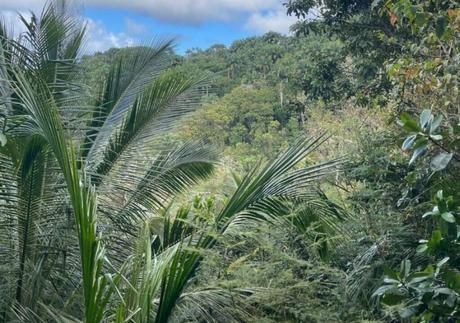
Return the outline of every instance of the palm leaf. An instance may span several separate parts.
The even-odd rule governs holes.
[[[194,321],[219,322],[239,322],[249,319],[250,315],[245,309],[247,297],[253,294],[253,289],[230,289],[228,290],[220,288],[207,288],[184,292],[179,299],[171,319],[174,322]]]
[[[227,203],[216,217],[216,226],[219,233],[224,234],[236,223],[243,224],[249,220],[266,220],[287,215],[292,202],[295,202],[302,192],[299,188],[304,189],[316,180],[336,170],[340,164],[340,160],[313,166],[306,167],[300,170],[291,170],[310,153],[326,140],[324,134],[311,139],[302,139],[259,170],[258,166],[245,177]],[[164,322],[171,316],[183,292],[195,274],[203,258],[200,250],[213,247],[217,241],[215,235],[211,235],[205,231],[199,231],[194,233],[182,243],[167,273],[163,279],[161,293],[158,300],[158,307],[156,313],[156,322]],[[288,189],[279,183],[290,183],[291,180],[299,185],[289,185]]]
[[[293,170],[292,169],[310,153],[328,138],[323,135],[313,138],[300,140],[260,170],[256,168],[242,180],[240,184],[228,203],[218,216],[217,221],[222,227],[223,232],[229,226],[239,213],[244,212],[246,218],[254,217],[256,219],[262,216],[266,219],[273,217],[271,214],[287,214],[286,202],[290,201],[294,201],[300,197],[305,193],[305,189],[309,187],[317,180],[338,169],[341,163],[341,159]],[[260,208],[260,203],[265,204],[268,212],[264,212],[264,205]]]
[[[152,152],[151,142],[158,139],[157,135],[163,133],[168,130],[182,117],[188,112],[192,111],[196,108],[200,98],[201,93],[200,86],[204,80],[184,77],[175,73],[165,73],[154,81],[151,85],[146,88],[144,92],[137,97],[132,107],[121,126],[119,130],[114,133],[102,157],[95,170],[93,175],[96,180],[97,185],[103,176],[107,175],[117,162],[122,163],[127,159],[132,160],[141,156]]]
[[[41,212],[41,208],[44,174],[44,160],[43,155],[44,141],[38,137],[32,137],[25,149],[23,160],[22,159],[19,180],[19,184],[18,223],[18,230],[20,255],[18,281],[16,295],[16,300],[20,303],[22,302],[23,284],[26,261],[35,253],[33,248],[35,247],[36,243],[35,225]]]
[[[18,262],[19,248],[18,237],[16,233],[17,223],[18,184],[15,166],[9,158],[0,151],[0,257],[2,260],[0,264],[0,313],[4,318],[15,297],[16,287],[16,282],[18,275]]]
[[[20,103],[34,118],[57,161],[65,180],[73,209],[80,248],[81,261],[85,302],[85,316],[88,322],[100,322],[104,314],[104,309],[108,302],[108,298],[112,291],[109,284],[109,277],[105,276],[101,277],[104,257],[104,251],[97,237],[96,230],[96,202],[94,190],[89,187],[84,177],[80,177],[73,147],[66,137],[62,122],[55,101],[47,85],[40,79],[34,79],[34,87],[20,71],[13,70],[16,81],[12,83],[12,87],[20,99]]]
[[[124,277],[120,284],[120,288],[123,292],[122,302],[117,306],[115,322],[150,322],[154,296],[157,294],[161,287],[162,279],[169,267],[178,249],[178,245],[171,246],[167,248],[160,254],[153,256],[151,245],[151,223],[147,220],[143,226],[137,240],[137,246],[134,253],[126,262],[121,270]]]
[[[26,32],[21,35],[20,42],[15,45],[18,53],[21,55],[20,61],[25,63],[27,68],[33,73],[37,73],[50,87],[56,97],[62,95],[62,92],[68,90],[69,83],[75,75],[77,68],[76,60],[80,50],[85,33],[85,28],[79,19],[71,13],[71,8],[65,1],[50,1],[44,8],[39,18],[34,13],[29,20],[20,15],[20,19],[26,28]]]
[[[115,62],[110,71],[104,84],[102,92],[98,100],[90,122],[84,145],[82,154],[87,157],[88,165],[92,167],[100,161],[100,152],[105,149],[115,129],[119,127],[121,122],[126,118],[128,110],[133,104],[137,98],[152,81],[156,77],[161,73],[168,64],[169,60],[167,55],[171,49],[172,44],[172,40],[160,41],[150,46],[142,47],[137,50],[134,55],[121,57]]]
[[[112,179],[112,183],[99,189],[101,201],[100,211],[113,221],[124,233],[135,234],[138,222],[143,220],[153,213],[160,211],[173,196],[201,180],[206,178],[213,172],[216,155],[215,150],[201,142],[190,142],[169,151],[163,151],[158,154],[141,178],[136,178],[137,171],[125,172],[118,178]],[[119,205],[109,201],[113,199],[114,194],[120,194],[120,201],[126,201]]]

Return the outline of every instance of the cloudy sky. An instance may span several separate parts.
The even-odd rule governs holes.
[[[113,47],[120,47],[147,42],[156,36],[173,36],[178,38],[178,52],[184,53],[186,49],[195,47],[206,48],[215,43],[229,44],[234,40],[248,36],[262,34],[268,31],[276,31],[282,33],[287,33],[290,25],[294,22],[294,18],[288,17],[282,4],[286,0],[73,0],[80,7],[89,27],[89,34],[86,44],[87,52],[101,51]],[[15,29],[21,31],[16,18],[16,12],[20,12],[26,15],[30,10],[38,12],[46,1],[38,0],[0,0],[0,13]]]

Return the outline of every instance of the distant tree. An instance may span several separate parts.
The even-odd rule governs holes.
[[[342,39],[344,42],[346,53],[352,57],[356,66],[356,77],[363,93],[379,92],[389,88],[389,84],[381,71],[384,61],[400,53],[401,48],[398,44],[387,40],[396,35],[403,37],[411,37],[406,29],[397,30],[390,22],[390,13],[380,14],[379,10],[384,1],[363,0],[290,0],[285,3],[288,14],[296,16],[299,20],[291,28],[298,35],[314,33],[322,33]]]
[[[229,93],[222,97],[207,103],[185,123],[181,137],[192,138],[203,136],[222,147],[234,147],[233,157],[247,157],[247,155],[271,157],[295,137],[296,131],[290,122],[290,117],[280,113],[280,105],[277,91],[272,87],[261,85],[242,85],[235,88]]]
[[[308,37],[300,37],[292,47],[293,49],[281,57],[276,63],[272,71],[273,79],[283,80],[285,83],[286,91],[292,90],[301,91],[311,100],[316,100],[321,99],[327,101],[344,99],[349,95],[351,83],[351,79],[345,76],[345,56],[343,52],[343,44],[341,41],[318,36],[310,36]]]

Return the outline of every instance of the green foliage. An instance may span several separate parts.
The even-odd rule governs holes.
[[[79,94],[69,81],[77,67],[78,46],[84,31],[61,5],[50,3],[40,16],[24,22],[29,30],[28,36],[17,39],[2,38],[16,51],[2,51],[3,58],[10,63],[2,76],[8,81],[4,101],[11,104],[3,106],[6,118],[4,132],[9,139],[1,153],[6,175],[2,177],[1,190],[2,226],[2,251],[8,255],[7,267],[3,268],[5,279],[2,283],[8,284],[17,277],[15,298],[8,297],[9,288],[2,299],[2,318],[8,320],[30,321],[33,316],[60,317],[59,312],[74,293],[82,295],[83,302],[78,305],[84,310],[67,313],[71,316],[84,317],[86,322],[100,322],[106,318],[111,299],[122,276],[117,270],[111,272],[106,269],[110,264],[98,224],[100,215],[109,204],[113,211],[113,203],[103,203],[103,191],[97,191],[89,177],[105,176],[101,183],[107,184],[108,172],[92,171],[88,164],[108,160],[91,153],[94,145],[106,146],[115,124],[136,109],[136,103],[147,93],[158,109],[168,107],[168,88],[164,86],[153,93],[144,90],[165,66],[154,62],[170,46],[169,42],[138,53],[135,60],[138,65],[120,82],[121,74],[111,74],[105,83],[118,94],[109,97],[111,108],[97,124],[84,117],[93,115],[78,106]],[[193,161],[182,161],[171,168],[172,172],[189,167],[176,190],[180,190],[212,172],[210,161],[202,159],[207,167],[197,167]],[[126,154],[129,145],[141,147],[147,143],[141,138],[135,138],[137,127],[126,129],[125,135],[131,139],[121,142],[109,165],[116,168],[121,156]],[[167,130],[171,122],[180,117],[179,113],[170,108],[168,113],[148,113],[159,121],[165,119],[154,127],[157,132]],[[182,113],[193,106],[193,92],[188,91],[187,107],[179,103],[182,98],[172,95]],[[87,147],[88,138],[80,135],[86,133],[93,136],[88,154],[79,155],[79,144]],[[86,132],[85,123],[69,123],[78,116],[99,127]],[[77,282],[70,281],[59,288],[54,284],[66,275]],[[54,288],[60,295],[56,300],[48,295]],[[103,100],[91,108],[97,110],[108,103]],[[117,208],[128,211],[123,203],[115,203]],[[131,192],[131,197],[140,194],[149,195],[138,190]],[[182,90],[180,78],[175,77],[177,88]],[[173,185],[165,180],[157,186]],[[200,147],[194,149],[195,156],[199,157]],[[19,240],[10,238],[17,231]],[[62,227],[65,217],[68,230]],[[111,175],[110,180],[117,180],[117,175]],[[171,198],[171,191],[162,196]],[[143,174],[142,168],[138,168],[138,174]],[[131,173],[131,179],[140,177]],[[147,109],[152,105],[146,104],[142,107]],[[62,267],[53,264],[64,262]],[[74,236],[79,245],[72,242]]]
[[[79,52],[86,30],[62,2],[49,3],[41,15],[21,19],[26,31],[20,38],[11,38],[4,25],[0,28],[0,321],[171,322],[453,322],[459,320],[459,241],[460,207],[458,94],[460,13],[457,0],[425,1],[290,0],[285,3],[288,13],[300,19],[292,28],[295,37],[272,33],[240,40],[227,47],[218,44],[206,49],[191,49],[183,57],[174,54],[170,40],[81,57]],[[217,150],[222,150],[223,158],[219,165]]]
[[[205,137],[215,144],[223,148],[228,147],[229,154],[241,160],[246,167],[253,164],[260,156],[272,157],[296,137],[296,126],[292,130],[282,118],[275,118],[280,108],[276,93],[273,88],[265,86],[239,86],[217,101],[206,103],[201,109],[185,122],[180,135],[184,139]]]
[[[424,110],[420,115],[418,122],[414,121],[408,114],[402,114],[400,122],[406,131],[410,131],[411,133],[404,141],[402,145],[402,149],[405,150],[413,149],[414,151],[409,163],[410,165],[417,160],[417,158],[425,153],[430,142],[439,146],[439,141],[443,139],[442,135],[438,133],[438,129],[442,122],[443,117],[440,115],[434,117],[430,110]],[[440,171],[446,168],[453,156],[452,153],[441,152],[431,160],[431,169],[434,171]]]
[[[458,286],[460,279],[460,274],[444,269],[444,265],[449,261],[448,257],[438,262],[435,267],[430,265],[423,271],[415,272],[411,272],[411,262],[405,259],[401,264],[401,270],[397,272],[388,269],[384,280],[385,284],[375,291],[373,296],[380,298],[382,302],[389,305],[393,305],[405,301],[404,306],[399,312],[401,319],[413,319],[419,321],[427,322],[439,320],[448,322],[458,320],[458,305],[459,301]],[[445,283],[455,289],[448,288],[444,285]]]
[[[313,251],[310,255],[309,243],[303,241],[302,235],[296,235],[289,226],[274,228],[263,224],[256,227],[245,227],[236,235],[230,235],[218,246],[223,252],[208,255],[207,259],[198,276],[199,283],[211,281],[215,284],[229,289],[239,286],[260,286],[265,288],[255,289],[246,302],[247,313],[251,316],[245,321],[254,322],[294,322],[298,321],[319,322],[323,320],[334,322],[358,320],[364,317],[359,313],[360,309],[356,307],[347,307],[347,298],[345,294],[345,272],[316,260]]]
[[[171,142],[163,138],[189,113],[198,107],[208,87],[208,76],[204,73],[191,75],[178,69],[167,69],[171,60],[171,41],[161,41],[150,47],[141,47],[118,52],[101,78],[100,85],[94,93],[75,83],[73,77],[79,74],[79,49],[85,30],[71,14],[64,1],[47,4],[41,16],[35,16],[29,21],[22,19],[28,31],[19,38],[8,38],[4,32],[1,41],[2,117],[2,146],[0,150],[0,219],[1,290],[0,319],[4,321],[164,322],[177,320],[188,321],[223,321],[242,320],[246,314],[243,300],[254,293],[251,288],[226,290],[212,286],[192,286],[207,251],[213,250],[222,238],[250,225],[281,225],[290,223],[288,216],[301,204],[312,203],[320,196],[325,207],[329,206],[325,197],[319,195],[316,189],[317,181],[337,171],[342,161],[338,159],[316,164],[303,162],[328,138],[323,135],[297,139],[293,144],[272,154],[268,162],[258,162],[217,204],[211,199],[182,207],[172,202],[178,195],[212,174],[217,158],[215,151],[204,141]],[[240,109],[255,100],[231,125],[240,136],[231,135],[228,141],[256,143],[260,126],[271,127],[274,110],[267,89],[248,91],[239,103]],[[237,92],[231,100],[240,99]]]
[[[380,72],[382,66],[386,59],[393,57],[400,52],[400,48],[395,42],[387,41],[388,37],[407,37],[407,31],[403,29],[397,29],[387,22],[387,16],[379,16],[379,10],[386,1],[358,0],[330,0],[326,1],[306,0],[290,0],[285,3],[288,14],[295,16],[299,19],[291,28],[297,35],[307,35],[317,33],[334,37],[338,37],[343,41],[344,51],[353,59],[354,71],[353,77],[356,81],[357,92],[362,103],[368,104],[371,96],[376,96],[390,88],[384,74]]]
[[[421,110],[417,119],[412,118],[407,112],[401,115],[401,124],[408,134],[402,145],[403,150],[414,149],[409,164],[419,161],[418,172],[429,172],[427,191],[434,195],[432,211],[425,213],[421,218],[424,222],[425,233],[416,249],[418,255],[425,255],[429,260],[423,271],[420,264],[411,271],[411,261],[407,259],[401,263],[400,273],[387,269],[384,284],[373,294],[385,304],[398,305],[400,318],[423,322],[446,321],[457,321],[459,296],[458,281],[458,241],[457,226],[459,186],[453,183],[458,183],[458,140],[456,108],[458,104],[458,90],[452,89],[457,86],[457,77],[450,73],[458,75],[457,55],[459,26],[456,3],[449,1],[431,2],[391,1],[381,10],[388,10],[392,16],[392,24],[402,28],[407,28],[422,41],[417,45],[407,39],[401,42],[405,54],[388,64],[388,73],[394,83],[397,95],[396,101],[399,107],[416,113]],[[432,155],[427,162],[425,155]],[[428,106],[432,109],[419,109]],[[446,47],[451,48],[447,54]]]
[[[338,101],[351,94],[351,82],[346,76],[348,67],[343,62],[344,56],[342,42],[333,39],[329,40],[323,37],[316,36],[298,38],[299,44],[277,61],[275,68],[278,72],[277,78],[283,80],[286,87],[300,90],[311,100],[316,100],[321,99],[327,101],[333,100]]]

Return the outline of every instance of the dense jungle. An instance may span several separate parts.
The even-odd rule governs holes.
[[[230,46],[216,44],[206,49],[192,48],[179,55],[174,39],[160,37],[151,43],[84,54],[86,24],[65,1],[51,1],[30,17],[19,16],[25,31],[17,35],[4,23],[0,24],[0,322],[460,322],[460,4],[454,0],[284,0],[286,14],[297,18],[288,36],[273,32],[234,41]]]

